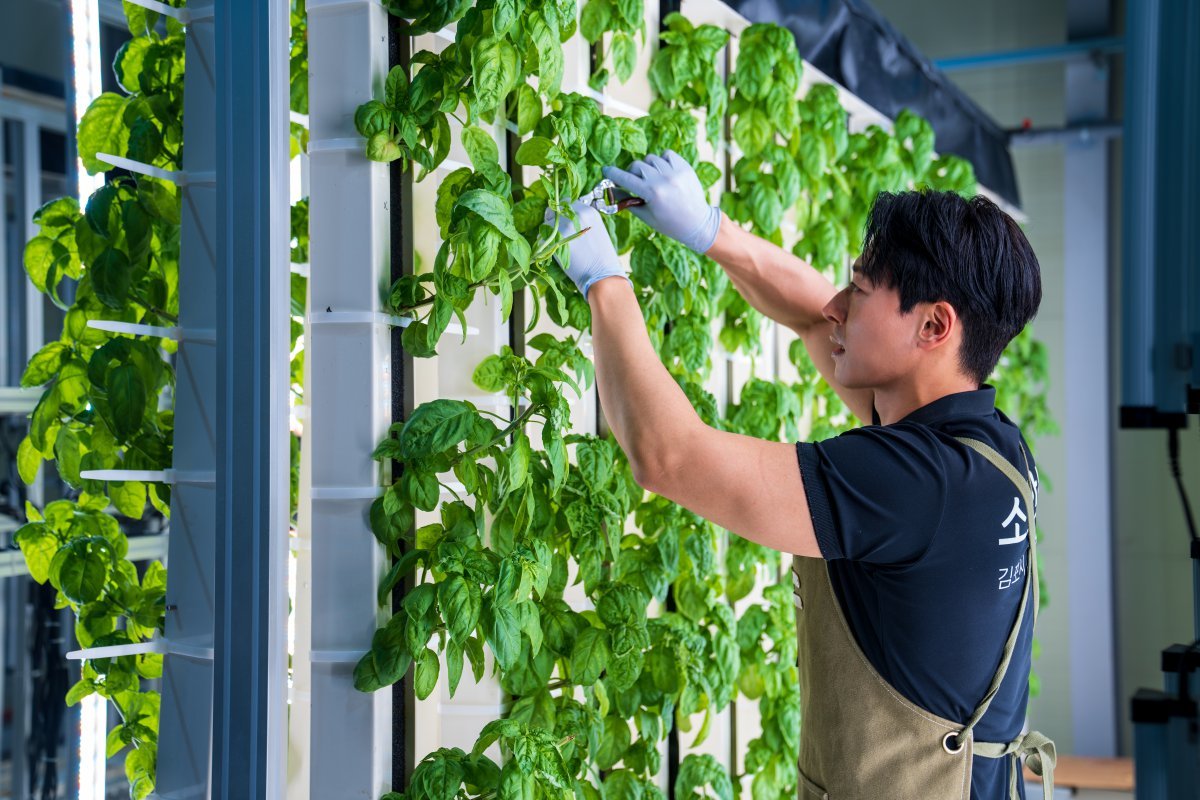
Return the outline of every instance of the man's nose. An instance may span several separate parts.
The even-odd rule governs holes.
[[[835,324],[843,324],[845,317],[845,290],[841,290],[824,307],[822,313],[827,320]]]

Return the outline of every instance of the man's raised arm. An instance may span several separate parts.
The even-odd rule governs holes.
[[[834,331],[834,325],[824,317],[823,309],[838,291],[823,275],[804,260],[766,240],[743,229],[722,212],[716,239],[705,255],[720,263],[734,285],[750,305],[768,317],[796,332],[804,342],[810,358],[820,373],[859,420],[869,424],[872,420],[873,394],[871,390],[847,388],[839,384],[834,377],[833,344],[830,338]]]
[[[823,377],[859,419],[868,422],[872,420],[873,392],[846,388],[835,381],[831,339],[833,325],[824,318],[823,308],[838,293],[834,286],[806,262],[771,243],[740,228],[715,206],[710,205],[695,171],[683,157],[668,148],[663,157],[651,153],[631,164],[628,170],[606,165],[602,173],[619,187],[643,199],[644,204],[630,207],[630,212],[659,233],[675,239],[697,253],[706,255],[721,264],[734,284],[750,304],[766,316],[794,330],[804,341],[810,357]]]

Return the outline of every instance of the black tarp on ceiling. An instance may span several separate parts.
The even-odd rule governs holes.
[[[929,120],[935,132],[937,152],[955,154],[971,162],[979,182],[1019,209],[1020,203],[1006,132],[949,80],[902,35],[864,0],[726,0],[732,8],[752,22],[774,22],[794,32],[800,56],[869,104],[893,119],[905,106]]]

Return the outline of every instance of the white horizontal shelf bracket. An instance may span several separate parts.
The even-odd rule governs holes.
[[[178,655],[201,660],[213,660],[214,649],[210,647],[182,643],[163,638],[159,638],[144,642],[82,649],[68,652],[66,657],[71,660],[86,660],[152,653]]]
[[[341,138],[309,139],[308,150],[309,155],[319,152],[365,152],[366,140],[361,137],[343,137]]]
[[[309,325],[327,325],[331,324],[346,325],[384,325],[405,328],[413,322],[413,318],[386,314],[382,312],[342,311],[310,312],[309,319]],[[446,332],[462,333],[461,327],[456,323],[452,323],[447,327]],[[479,329],[469,325],[466,331],[468,335],[478,335]]]
[[[130,159],[105,153],[97,153],[95,157],[99,160],[135,173],[171,181],[181,188],[191,185],[216,185],[216,172],[201,172],[191,173],[184,171],[177,171],[167,170]]]
[[[583,86],[578,89],[579,93],[586,95],[606,106],[622,112],[634,118],[649,116],[649,112],[602,93],[596,91],[590,87]]]
[[[307,128],[309,127],[309,115],[300,113],[293,110],[294,111],[290,111],[290,121],[294,123],[299,124]]]
[[[306,11],[308,15],[343,11],[358,8],[383,5],[377,0],[309,0],[306,6]]]
[[[373,499],[379,497],[383,492],[383,487],[379,486],[312,486],[309,492],[310,498],[314,500],[352,500]]]
[[[213,17],[214,11],[211,5],[196,9],[182,8],[176,8],[155,0],[128,0],[132,4],[153,11],[172,18],[186,26],[191,22],[209,19]]]
[[[461,168],[470,168],[469,165],[454,159],[446,158],[437,167],[437,169],[452,172]]]
[[[137,481],[154,482],[170,484],[215,484],[215,471],[178,471],[173,469],[155,470],[105,469],[107,470],[82,470],[79,477],[89,480],[122,481]]]
[[[310,266],[308,262],[300,263],[292,262],[290,265],[290,271],[295,274],[302,275],[300,276],[308,277],[310,273]]]
[[[344,664],[355,664],[364,656],[367,651],[357,650],[311,650],[309,659],[311,663]]]
[[[117,333],[124,333],[137,336],[150,336],[170,339],[174,341],[185,341],[215,343],[216,339],[215,329],[186,329],[174,326],[170,327],[156,326],[111,320],[87,320],[87,327]]]
[[[438,712],[447,716],[483,716],[489,718],[502,716],[507,710],[502,704],[472,704],[444,703],[438,702]]]

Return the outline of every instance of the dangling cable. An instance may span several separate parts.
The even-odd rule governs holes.
[[[1179,492],[1191,538],[1194,542],[1198,538],[1188,496],[1182,480],[1179,462],[1179,443],[1178,430],[1171,427],[1168,431],[1168,443],[1170,467]]]

